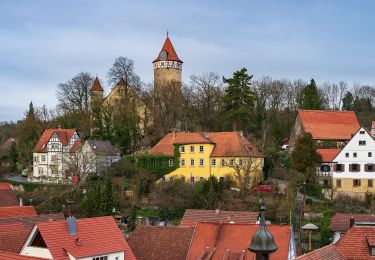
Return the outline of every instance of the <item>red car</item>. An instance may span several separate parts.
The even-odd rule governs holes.
[[[272,191],[272,187],[269,185],[260,185],[255,187],[254,186],[253,191],[265,191],[269,192],[267,191]]]

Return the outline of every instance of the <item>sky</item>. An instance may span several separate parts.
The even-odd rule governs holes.
[[[57,105],[56,92],[58,83],[66,82],[80,72],[84,71],[99,76],[107,93],[110,89],[107,74],[116,57],[123,56],[134,60],[136,72],[145,83],[153,81],[152,60],[156,58],[164,42],[167,30],[178,55],[183,61],[183,81],[189,84],[189,77],[212,71],[228,78],[235,71],[245,66],[255,79],[266,75],[276,79],[283,78],[309,80],[313,77],[318,84],[343,80],[351,84],[375,84],[375,20],[373,15],[375,1],[317,0],[312,1],[300,0],[219,1],[215,0],[178,1],[72,0],[1,0],[0,7],[0,121],[15,121],[22,119],[30,101],[36,106],[46,105],[52,109]]]

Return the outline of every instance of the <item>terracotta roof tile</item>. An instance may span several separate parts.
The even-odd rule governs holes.
[[[237,224],[255,224],[259,215],[259,212],[237,211],[229,211],[219,210],[218,212],[215,210],[203,210],[187,209],[184,214],[183,218],[181,220],[181,226],[194,226],[198,222],[222,223],[233,222]]]
[[[300,119],[305,132],[312,133],[313,139],[328,140],[349,140],[352,136],[360,127],[359,123],[354,112],[352,111],[343,111],[309,110],[299,110],[298,115]]]
[[[340,254],[338,250],[334,245],[330,244],[331,245],[328,245],[313,251],[307,254],[298,257],[295,259],[312,260],[342,260],[346,259],[345,257]]]
[[[64,260],[64,259],[68,260],[69,258],[66,252],[68,252],[76,258],[80,258],[105,254],[110,253],[125,251],[125,259],[136,259],[129,247],[112,216],[101,217],[77,219],[76,223],[77,227],[77,236],[71,236],[68,230],[66,221],[41,222],[35,223],[54,259]],[[75,245],[76,238],[81,238],[81,245],[79,246]]]
[[[25,256],[14,253],[6,252],[1,252],[0,250],[0,260],[11,260],[9,259],[16,260],[46,260],[45,258],[41,258],[35,257]]]
[[[253,236],[258,229],[259,225],[253,224],[225,224],[203,223],[197,223],[194,234],[192,243],[189,249],[187,259],[195,260],[198,259],[210,249],[215,249],[210,259],[215,260],[228,259],[227,252],[231,255],[239,255],[244,253],[244,259],[249,260],[254,260],[254,254],[246,249],[250,243]],[[278,250],[270,255],[270,259],[287,259],[289,251],[289,246],[291,234],[291,230],[289,226],[267,225],[267,228],[274,237],[276,245],[278,246]]]
[[[255,148],[248,139],[243,136],[240,132],[209,132],[205,133],[201,132],[196,132],[194,133],[169,133],[163,138],[151,149],[149,151],[150,154],[161,154],[173,156],[174,150],[174,145],[179,144],[198,144],[213,143],[215,146],[211,154],[211,157],[240,156],[263,156]]]
[[[17,206],[19,205],[18,200],[14,191],[13,190],[5,189],[0,189],[0,207],[4,207]]]
[[[40,138],[37,144],[33,150],[33,152],[45,152],[47,151],[47,147],[46,145],[50,139],[55,132],[57,136],[60,141],[63,145],[67,145],[69,142],[71,138],[76,131],[75,129],[46,129]]]
[[[81,147],[81,140],[76,140],[74,144],[72,146],[70,150],[70,152],[74,153],[75,152]]]
[[[342,149],[317,149],[317,151],[322,157],[322,162],[332,162],[332,161],[341,150]]]
[[[333,231],[337,232],[341,232],[343,233],[350,229],[350,219],[353,215],[354,219],[354,222],[366,222],[375,223],[375,215],[373,214],[361,214],[341,213],[336,213],[331,219],[330,223],[330,227]]]
[[[103,92],[104,91],[98,78],[98,76],[96,76],[95,80],[93,82],[92,86],[90,90],[91,92],[98,91],[99,91]]]
[[[24,216],[35,216],[37,215],[35,210],[33,206],[12,206],[10,207],[1,207],[0,210],[0,219],[7,218],[17,217]]]
[[[138,226],[134,232],[128,238],[128,243],[138,260],[149,260],[156,259],[171,260],[186,259],[189,247],[194,231],[194,227],[183,227],[179,226],[169,227],[143,226]]]
[[[2,182],[1,184],[0,182],[0,190],[3,189],[10,189],[11,190],[12,189],[12,185],[10,183],[6,182]]]
[[[167,61],[177,61],[182,63],[182,62],[179,58],[171,42],[169,37],[167,35],[167,37],[163,46],[158,56],[153,62],[156,62],[162,60],[161,57],[162,50],[163,52],[164,50],[167,54]]]

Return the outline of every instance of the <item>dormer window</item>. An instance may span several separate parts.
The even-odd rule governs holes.
[[[365,132],[366,131],[362,130],[361,129],[360,134],[365,134]]]

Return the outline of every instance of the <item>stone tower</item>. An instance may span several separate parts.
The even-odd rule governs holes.
[[[91,98],[91,106],[92,110],[93,108],[101,105],[103,101],[104,90],[103,89],[98,78],[98,76],[97,75],[90,90]]]
[[[157,57],[153,62],[154,72],[154,83],[156,88],[164,84],[171,82],[181,83],[182,62],[179,58],[174,48],[167,33],[167,37],[162,48]]]

